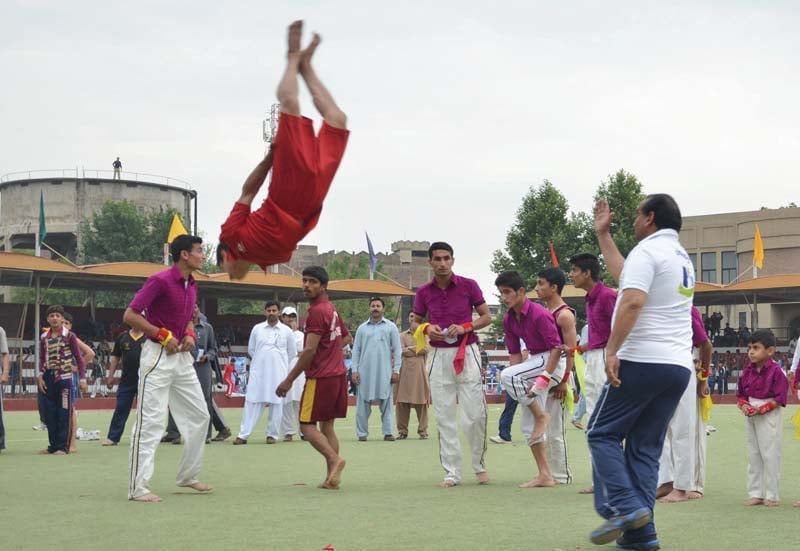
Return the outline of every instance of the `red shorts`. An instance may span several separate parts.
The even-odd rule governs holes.
[[[300,403],[299,423],[304,424],[312,424],[318,422],[323,422],[346,417],[348,400],[347,391],[348,384],[347,379],[347,373],[335,376],[320,378],[307,378]]]
[[[228,245],[232,257],[247,260],[265,268],[270,265],[288,262],[298,243],[317,225],[323,204],[346,147],[349,131],[332,127],[323,121],[319,136],[315,136],[312,121],[307,118],[280,113],[278,130],[273,149],[272,177],[267,197],[259,209],[251,212],[249,206],[237,202],[222,227],[220,241]]]

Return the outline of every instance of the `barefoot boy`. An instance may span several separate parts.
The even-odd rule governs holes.
[[[525,488],[554,486],[556,483],[550,470],[545,439],[545,435],[550,418],[546,410],[547,391],[561,383],[566,365],[561,363],[562,342],[553,315],[545,308],[529,300],[526,295],[525,284],[518,272],[508,271],[500,274],[496,279],[495,284],[508,311],[503,320],[506,343],[510,356],[510,365],[501,372],[502,387],[524,407],[520,420],[520,427],[530,447],[539,471],[538,476],[519,486]],[[529,352],[528,360],[522,362],[519,341],[524,340]]]
[[[217,252],[217,261],[234,280],[244,278],[252,263],[264,269],[269,265],[287,262],[300,240],[317,225],[325,198],[345,150],[349,132],[346,128],[346,118],[312,68],[311,59],[321,40],[319,35],[314,34],[311,42],[305,50],[300,49],[303,21],[295,21],[289,26],[288,39],[287,67],[277,90],[277,96],[280,103],[280,115],[277,135],[269,152],[250,174],[243,186],[242,193],[222,227]],[[302,77],[311,93],[315,106],[324,119],[319,135],[315,136],[311,120],[300,115],[297,75]],[[259,209],[251,212],[250,207],[271,168],[272,178],[266,199]]]
[[[779,485],[781,457],[781,420],[780,407],[786,407],[788,385],[788,381],[783,371],[772,358],[775,351],[776,341],[771,330],[757,330],[752,333],[748,345],[748,356],[751,362],[743,371],[737,386],[738,407],[746,417],[746,439],[748,455],[748,470],[747,483],[749,500],[744,503],[749,506],[764,505],[771,507],[777,506],[779,501],[778,489]]]

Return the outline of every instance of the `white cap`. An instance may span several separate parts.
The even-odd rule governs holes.
[[[295,308],[290,306],[285,306],[287,307],[284,307],[281,313],[283,315],[297,315],[297,312]]]

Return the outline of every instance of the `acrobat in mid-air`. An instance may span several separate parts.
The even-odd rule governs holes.
[[[312,57],[321,40],[316,32],[306,49],[301,49],[302,21],[295,21],[289,26],[286,70],[277,88],[280,111],[277,135],[268,153],[246,179],[240,196],[222,227],[217,250],[217,263],[234,279],[243,279],[253,263],[263,268],[288,261],[299,242],[317,225],[324,201],[345,150],[349,134],[346,128],[346,117],[317,76],[311,64]],[[324,119],[320,132],[316,136],[311,119],[301,116],[298,95],[298,74],[302,77],[312,96],[313,103]],[[251,212],[251,205],[271,169],[272,175],[267,197],[257,210]]]

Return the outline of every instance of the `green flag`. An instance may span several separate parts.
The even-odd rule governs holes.
[[[47,234],[46,224],[45,220],[44,207],[43,192],[40,192],[40,199],[39,222],[39,243],[43,242]]]

